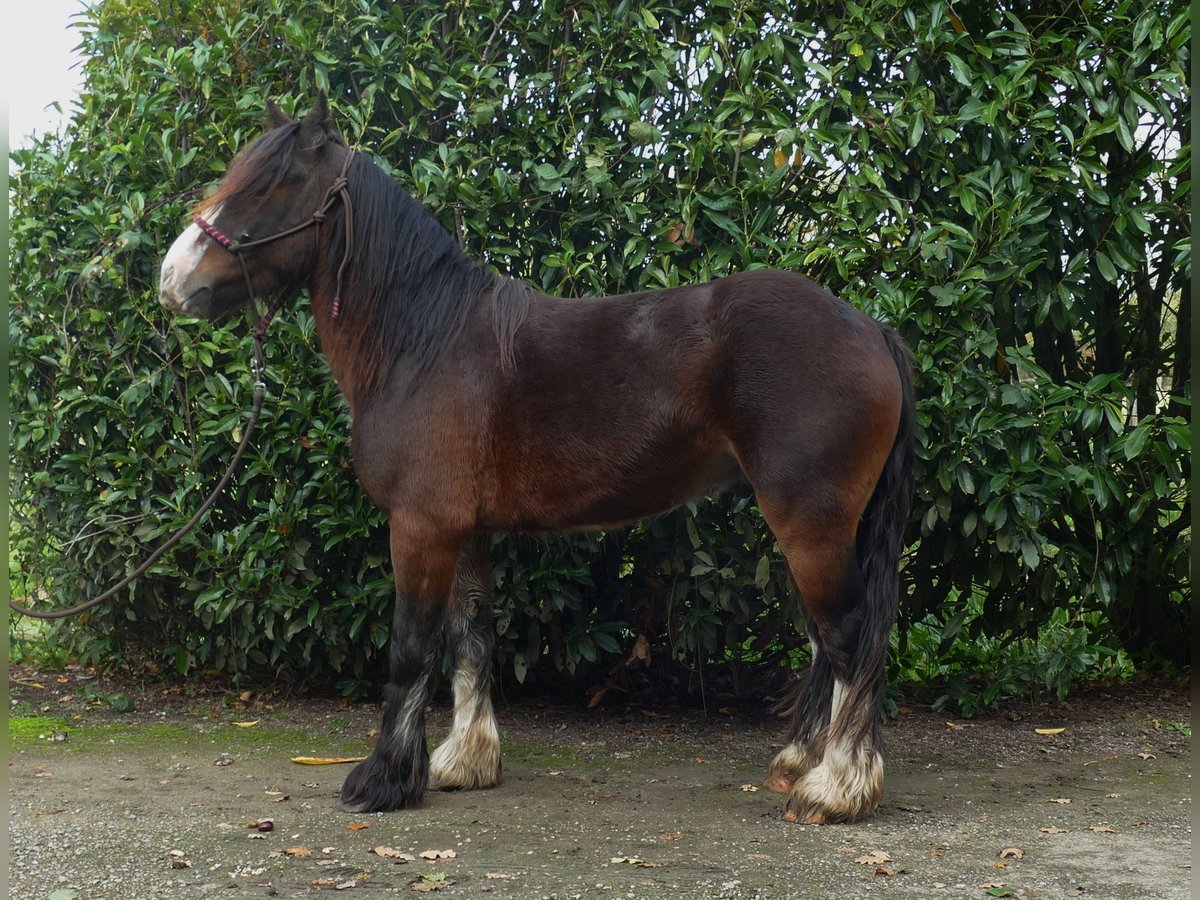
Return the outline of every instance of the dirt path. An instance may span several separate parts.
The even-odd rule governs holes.
[[[427,891],[446,897],[569,898],[1015,897],[1188,898],[1191,894],[1190,710],[1185,685],[1097,693],[1013,719],[998,715],[947,725],[947,716],[909,709],[890,727],[885,804],[872,819],[855,826],[795,826],[780,821],[781,799],[758,786],[783,731],[775,719],[617,706],[593,711],[500,703],[506,778],[502,786],[482,793],[436,793],[417,811],[351,817],[337,808],[336,797],[346,766],[306,767],[289,762],[296,755],[358,755],[366,751],[375,708],[322,701],[128,691],[138,708],[125,716],[80,695],[82,673],[14,672],[9,767],[11,896],[20,900],[56,900],[410,895]],[[434,740],[446,734],[448,711],[437,707],[430,718]],[[264,817],[275,820],[270,833],[246,827]],[[421,860],[421,852],[450,850],[454,858]],[[1035,728],[1064,728],[1058,735],[1037,735]],[[413,857],[376,855],[379,846]]]

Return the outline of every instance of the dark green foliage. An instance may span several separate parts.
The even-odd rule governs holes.
[[[1039,678],[1056,693],[1087,672],[1097,642],[1141,658],[1189,659],[1187,486],[1190,296],[1188,10],[1184,2],[995,3],[957,12],[943,0],[805,4],[709,2],[681,15],[676,4],[441,3],[179,4],[110,0],[89,11],[81,33],[89,58],[85,94],[68,135],[16,151],[11,245],[14,556],[24,576],[13,589],[71,603],[108,585],[190,516],[233,452],[249,404],[247,325],[173,321],[156,306],[158,262],[186,216],[239,147],[260,133],[266,96],[295,112],[326,88],[348,141],[368,151],[438,214],[474,256],[552,292],[583,295],[698,281],[762,265],[800,270],[901,330],[916,354],[919,392],[918,477],[897,652],[901,674],[937,679],[1004,662],[982,646],[1040,648],[1038,630],[1054,617],[1070,659],[1011,676],[1014,691]],[[303,306],[277,319],[269,343],[271,399],[249,461],[210,519],[118,602],[68,632],[90,659],[141,651],[188,670],[268,670],[352,683],[380,667],[392,604],[385,527],[352,478],[345,411],[316,348],[312,320]],[[616,534],[496,543],[497,626],[502,664],[515,673],[602,672],[628,652],[641,631],[688,665],[777,666],[803,657],[783,562],[746,495],[733,495]]]

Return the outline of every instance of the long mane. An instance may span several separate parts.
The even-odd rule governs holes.
[[[512,361],[512,338],[527,309],[527,284],[498,275],[464,254],[449,231],[420,202],[413,198],[365,154],[358,152],[347,176],[353,214],[354,251],[343,286],[341,313],[335,327],[350,352],[359,386],[370,392],[382,386],[395,362],[404,357],[405,366],[419,374],[425,372],[462,331],[470,315],[483,303],[489,304],[502,361]],[[338,214],[331,233],[333,256],[339,259],[345,236],[344,217]]]
[[[498,275],[464,254],[447,229],[363,152],[356,152],[347,175],[353,218],[353,254],[342,286],[340,315],[333,327],[340,355],[351,362],[356,391],[371,394],[382,387],[400,359],[417,377],[426,372],[462,331],[472,312],[482,304],[489,305],[502,366],[513,364],[512,340],[528,309],[528,284]],[[217,190],[201,204],[207,207],[236,198],[256,205],[266,201],[282,181],[296,153],[300,125],[295,123],[277,128],[255,141],[234,162]],[[337,203],[320,231],[326,269],[340,261],[346,238],[345,209]],[[313,290],[333,289],[333,272],[317,270]],[[330,131],[327,140],[342,145],[342,139]]]

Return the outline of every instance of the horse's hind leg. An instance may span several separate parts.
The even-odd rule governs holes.
[[[884,664],[891,621],[873,621],[855,548],[855,521],[838,522],[838,515],[789,517],[760,498],[760,504],[782,547],[801,598],[814,648],[813,662],[803,693],[796,704],[786,746],[774,759],[765,785],[789,794],[784,819],[809,823],[853,822],[874,811],[881,797],[883,771],[878,716]]]
[[[341,787],[341,804],[351,812],[383,811],[420,805],[428,779],[429,757],[426,746],[424,713],[434,669],[439,660],[444,617],[453,586],[461,540],[414,527],[402,515],[391,518],[391,549],[397,593],[389,646],[390,678],[385,693],[379,740],[370,756],[352,770]]]
[[[454,708],[450,733],[432,754],[430,762],[430,787],[469,790],[493,786],[501,781],[501,748],[490,692],[492,681],[492,652],[494,641],[494,628],[491,615],[490,570],[486,538],[480,537],[470,542],[464,549],[459,561],[455,589],[446,625],[447,636],[454,656],[453,696]]]

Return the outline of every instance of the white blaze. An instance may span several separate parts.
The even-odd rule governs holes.
[[[160,304],[176,312],[188,312],[183,288],[200,263],[213,241],[193,222],[175,240],[164,257],[160,273]],[[214,226],[221,209],[219,206],[202,212],[201,216]]]

